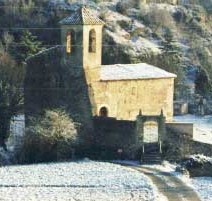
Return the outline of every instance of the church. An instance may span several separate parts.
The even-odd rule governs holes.
[[[172,119],[173,113],[173,99],[174,81],[175,75],[153,66],[144,63],[132,64],[124,64],[102,65],[101,61],[102,55],[102,31],[104,24],[100,19],[92,15],[86,7],[83,7],[72,15],[60,21],[62,34],[62,45],[66,46],[66,52],[74,64],[80,61],[79,65],[85,72],[85,76],[89,91],[89,95],[92,107],[92,112],[93,116],[107,116],[125,120],[135,120],[139,110],[141,109],[145,115],[157,115],[163,110],[167,119]]]
[[[176,75],[154,66],[145,63],[129,64],[123,64],[101,65],[103,43],[102,45],[102,32],[105,23],[92,13],[86,6],[82,6],[70,16],[60,21],[61,31],[61,45],[42,51],[26,60],[25,96],[25,106],[26,124],[30,116],[34,116],[41,113],[46,109],[62,108],[70,114],[74,121],[79,122],[83,125],[83,132],[88,132],[96,124],[112,129],[105,137],[109,139],[98,138],[95,143],[113,146],[113,141],[117,141],[114,146],[123,148],[136,141],[137,137],[133,137],[134,140],[130,141],[127,137],[134,136],[134,130],[139,130],[137,123],[138,115],[145,117],[145,121],[149,120],[151,125],[154,125],[153,121],[156,121],[158,136],[151,139],[154,141],[160,141],[161,116],[164,121],[171,121],[173,116],[173,105],[174,83]],[[92,120],[99,117],[100,120],[110,119],[106,123],[107,127],[102,125],[103,122],[97,122]],[[117,145],[119,140],[126,145]],[[145,129],[141,129],[143,134]],[[125,130],[127,134],[123,134]],[[145,140],[143,136],[142,142]],[[116,136],[115,140],[112,138]],[[93,137],[92,140],[97,138]]]

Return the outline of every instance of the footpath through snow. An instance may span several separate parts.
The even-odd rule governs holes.
[[[184,175],[175,171],[176,167],[176,165],[171,164],[165,161],[164,160],[163,165],[155,165],[151,166],[145,165],[144,167],[150,168],[154,168],[156,170],[164,172],[172,175],[178,178],[183,182],[189,187],[193,189],[198,195],[201,201],[212,201],[212,177],[203,177],[189,178],[189,176],[188,175]],[[161,179],[165,180],[165,179],[164,175],[162,175],[158,174],[159,177],[161,177]],[[171,186],[171,181],[170,184]]]
[[[124,161],[118,160],[120,161],[115,161],[113,162],[129,166],[136,169],[141,172],[145,173],[156,183],[161,186],[157,186],[158,190],[169,198],[169,200],[175,200],[179,201],[181,200],[186,201],[184,200],[189,200],[193,201],[198,200],[197,196],[199,197],[201,201],[212,201],[212,177],[201,177],[191,178],[190,179],[188,175],[182,175],[182,174],[175,171],[177,165],[173,164],[168,163],[170,162],[165,161],[160,165],[141,165],[141,167],[137,161]],[[197,194],[198,195],[193,195],[196,194],[192,192],[192,188]],[[179,192],[182,191],[182,193]],[[166,198],[165,196],[164,199]],[[188,198],[190,197],[191,199]]]

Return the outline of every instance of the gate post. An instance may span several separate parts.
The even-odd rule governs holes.
[[[142,145],[142,154],[146,153],[145,152],[144,142]]]
[[[158,123],[159,129],[158,128],[159,134],[158,132],[159,136],[158,136],[159,138],[159,148],[161,154],[162,152],[162,142],[166,133],[166,127],[165,123],[166,119],[163,113],[163,111],[161,108],[161,113],[159,117]]]
[[[135,132],[136,138],[136,144],[139,148],[140,147],[142,146],[142,150],[143,154],[145,150],[144,151],[143,136],[143,117],[142,112],[140,109],[139,114],[136,119],[136,134]]]

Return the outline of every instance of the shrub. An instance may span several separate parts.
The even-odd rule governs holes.
[[[116,5],[116,11],[124,15],[128,14],[127,13],[127,10],[131,8],[139,8],[140,6],[140,4],[138,0],[123,0],[119,1]]]
[[[59,110],[47,110],[43,117],[39,117],[31,119],[31,124],[26,130],[26,134],[23,145],[22,152],[20,158],[20,162],[24,162],[28,163],[37,162],[49,161],[66,159],[71,158],[74,147],[78,142],[78,135],[77,128],[78,124],[74,123],[72,119],[63,111]]]
[[[127,3],[123,2],[118,2],[116,5],[116,11],[124,15],[127,13],[128,5]]]
[[[155,6],[151,6],[149,11],[143,17],[144,22],[152,28],[154,32],[157,32],[159,28],[160,29],[165,28],[165,27],[174,28],[174,20],[171,14],[166,9],[162,9],[154,5]]]
[[[185,22],[186,16],[186,9],[182,7],[183,8],[178,8],[178,10],[175,10],[177,11],[173,13],[173,16],[175,20],[179,23],[181,22]]]
[[[122,21],[117,21],[117,22],[120,26],[122,29],[129,30],[130,28],[130,22],[129,21],[121,20]]]

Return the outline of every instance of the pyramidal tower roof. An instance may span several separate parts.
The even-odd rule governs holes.
[[[97,16],[93,15],[91,11],[85,6],[81,6],[79,9],[70,16],[65,18],[59,22],[60,24],[65,25],[104,25],[105,23],[100,19]]]

